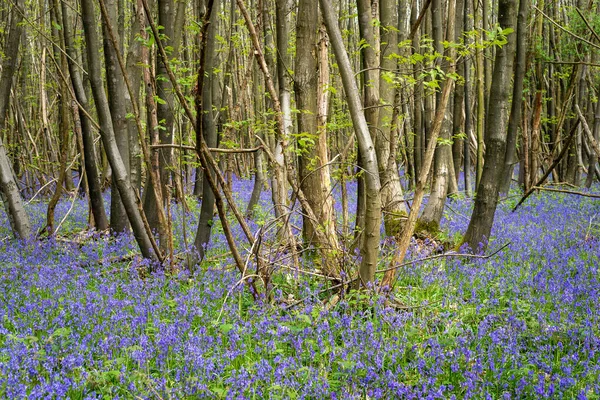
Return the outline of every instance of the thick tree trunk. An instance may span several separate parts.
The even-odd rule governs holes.
[[[81,0],[81,11],[86,43],[86,50],[88,62],[88,74],[97,110],[103,145],[120,195],[135,237],[144,258],[155,260],[159,258],[153,250],[153,245],[143,221],[135,191],[130,182],[126,167],[120,155],[115,138],[111,118],[110,111],[104,90],[100,59],[99,38],[95,28],[96,22],[93,2],[89,0]]]
[[[510,99],[510,90],[516,35],[512,33],[507,37],[508,43],[496,51],[495,65],[490,93],[490,106],[488,110],[485,139],[486,151],[486,158],[479,187],[478,188],[474,209],[463,241],[469,245],[473,251],[479,251],[486,248],[489,239],[499,195],[499,189],[503,168],[506,148],[508,115]],[[499,0],[499,23],[502,29],[515,28],[516,0]]]
[[[21,196],[13,176],[13,170],[4,145],[1,139],[2,134],[5,128],[5,121],[7,114],[13,77],[16,69],[18,53],[22,32],[21,20],[24,9],[24,0],[18,0],[11,8],[11,20],[10,29],[4,50],[4,56],[2,64],[2,70],[0,78],[0,194],[5,207],[5,210],[10,222],[13,234],[16,238],[26,239],[30,237],[32,233],[29,218],[25,210]]]
[[[303,213],[303,235],[306,243],[314,246],[325,255],[320,267],[327,276],[339,276],[339,264],[325,261],[334,259],[340,248],[335,227],[328,162],[326,129],[324,125],[326,121],[327,103],[324,85],[328,83],[328,67],[326,39],[324,35],[319,42],[319,29],[318,2],[314,0],[299,0],[296,30],[296,55],[294,87],[297,107],[300,111],[297,115],[298,134],[300,138],[298,145],[301,154],[299,158],[299,172],[300,186],[317,219],[313,221]],[[315,230],[324,231],[324,236],[317,236]],[[324,52],[325,60],[318,60]],[[323,243],[319,238],[326,239]]]

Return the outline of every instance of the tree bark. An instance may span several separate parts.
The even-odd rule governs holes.
[[[499,195],[499,189],[503,168],[506,148],[508,109],[510,101],[510,88],[516,38],[516,34],[512,33],[507,36],[508,43],[496,51],[495,65],[490,92],[490,104],[487,117],[485,141],[486,149],[486,158],[483,168],[480,184],[478,188],[474,208],[464,240],[474,251],[484,250],[487,246],[493,222]],[[499,23],[502,29],[515,28],[516,0],[499,0]]]
[[[215,58],[215,37],[218,26],[218,18],[220,1],[216,0],[212,8],[208,30],[207,45],[205,51],[205,62],[204,67],[206,72],[202,89],[202,102],[203,114],[196,117],[201,119],[203,140],[208,147],[217,147],[218,139],[218,134],[214,120],[213,107],[213,91],[212,80],[216,78],[213,71]],[[196,236],[194,242],[195,247],[199,254],[200,260],[204,258],[206,248],[209,242],[213,223],[213,219],[215,202],[215,195],[211,187],[207,183],[203,187],[202,201]],[[210,174],[214,177],[215,172],[212,170],[205,170],[203,174]]]
[[[32,233],[29,218],[25,210],[21,196],[13,176],[13,170],[0,135],[0,193],[12,229],[13,235],[17,238],[26,239],[30,237]],[[24,10],[24,0],[17,0],[11,10],[11,22],[7,39],[4,51],[4,59],[2,63],[2,70],[0,78],[0,134],[3,132],[5,128],[5,121],[9,104],[11,88],[16,67],[18,54],[22,33],[21,21]]]
[[[333,259],[340,248],[335,226],[328,161],[326,127],[326,95],[324,86],[328,84],[328,67],[326,38],[323,31],[319,41],[319,29],[318,0],[300,0],[298,6],[296,33],[296,57],[294,81],[296,104],[300,112],[297,115],[298,134],[300,139],[298,146],[301,153],[299,159],[299,172],[300,186],[317,219],[313,221],[303,212],[303,235],[306,243],[314,246],[322,252],[328,253],[323,261]],[[323,262],[320,267],[327,276],[339,276],[339,264],[331,264]],[[324,231],[324,236],[317,236],[315,230]],[[320,238],[328,239],[323,243]],[[321,59],[324,53],[325,59]]]
[[[512,179],[515,164],[517,163],[516,146],[518,134],[518,129],[521,122],[521,113],[523,101],[523,97],[524,79],[526,71],[526,55],[528,36],[527,22],[529,11],[529,0],[521,0],[519,4],[516,33],[516,55],[511,109],[508,125],[508,130],[506,154],[504,162],[504,168],[500,190],[500,193],[508,193]]]
[[[101,136],[105,151],[120,195],[135,237],[143,257],[157,261],[159,258],[153,250],[153,246],[143,221],[134,189],[130,183],[126,167],[121,157],[115,140],[110,111],[103,85],[100,58],[99,38],[95,28],[96,22],[93,2],[89,0],[81,0],[81,11],[85,37],[89,78],[95,102],[101,129]]]
[[[441,141],[437,144],[435,156],[435,173],[432,190],[426,206],[423,212],[421,219],[424,225],[430,230],[434,232],[439,229],[439,224],[443,214],[450,177],[450,169],[453,168],[452,159],[452,153],[450,143],[450,130],[448,124],[442,124],[440,136]],[[442,9],[440,0],[433,0],[431,9],[432,11],[433,33],[434,46],[439,55],[444,53],[442,41]],[[454,0],[451,0],[448,5],[450,13],[448,20],[448,31],[454,38],[454,13],[455,9],[454,4]],[[436,101],[436,108],[440,108],[442,94],[437,92]],[[451,63],[455,63],[452,50],[450,55]]]
[[[82,80],[80,72],[74,62],[78,57],[76,49],[73,43],[73,28],[71,22],[69,8],[65,0],[61,2],[63,21],[63,34],[65,42],[66,51],[69,56],[67,60],[69,72],[76,100],[83,109],[78,111],[80,121],[84,154],[85,173],[89,190],[91,211],[96,229],[102,231],[108,229],[109,225],[105,210],[100,179],[100,174],[97,162],[98,158],[94,141],[94,136],[90,119],[88,118],[90,109],[85,89]]]
[[[404,218],[408,215],[400,182],[398,167],[395,155],[398,142],[397,138],[399,131],[397,127],[398,111],[399,104],[395,104],[397,89],[391,71],[396,71],[398,66],[397,60],[398,48],[398,7],[395,0],[380,0],[380,14],[381,24],[380,31],[381,43],[380,64],[382,69],[379,73],[379,96],[381,104],[378,117],[377,128],[376,152],[379,165],[379,171],[382,181],[382,208],[386,235],[394,236],[402,229]]]
[[[119,67],[116,52],[122,52],[123,39],[118,36],[115,38],[119,46],[116,50],[110,40],[106,25],[109,23],[113,26],[117,26],[118,11],[116,0],[104,0],[108,12],[109,22],[102,18],[103,41],[106,75],[106,85],[111,119],[116,142],[122,161],[129,175],[130,169],[129,134],[127,127],[127,104],[125,96],[126,90],[122,72]],[[126,231],[129,227],[126,213],[117,188],[115,180],[113,179],[111,192],[110,219],[111,230],[118,233]]]
[[[337,16],[329,0],[320,0],[321,9],[340,72],[351,115],[365,174],[366,198],[366,208],[365,227],[362,238],[361,253],[362,259],[359,273],[362,284],[367,285],[374,280],[375,273],[378,259],[380,240],[381,212],[381,200],[380,191],[381,187],[378,168],[377,158],[363,109],[358,88],[343,41],[337,21]]]

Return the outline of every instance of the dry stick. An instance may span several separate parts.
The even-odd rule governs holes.
[[[550,167],[545,173],[538,181],[535,185],[526,192],[519,202],[512,210],[513,213],[517,208],[532,194],[536,187],[538,187],[543,184],[545,180],[552,172],[564,156],[569,148],[570,144],[574,137],[579,123],[579,119],[577,119],[575,123],[572,127],[568,137],[561,152]]]
[[[474,258],[483,259],[487,259],[492,257],[500,252],[510,245],[513,242],[507,242],[499,248],[493,252],[487,255],[481,255],[466,253],[445,253],[423,258],[418,259],[407,262],[380,270],[376,271],[378,273],[386,272],[417,263],[432,260],[441,258],[456,257]]]
[[[163,45],[159,38],[158,30],[154,22],[146,0],[141,0],[148,21],[156,42],[160,56],[166,68],[167,74],[172,84],[179,101],[183,107],[187,117],[192,123],[196,132],[197,145],[196,149],[203,169],[209,171],[208,161],[217,166],[205,143],[202,138],[201,121],[202,109],[201,94],[203,77],[204,75],[203,68],[207,35],[208,22],[214,0],[209,0],[207,5],[205,14],[202,23],[201,40],[202,44],[200,54],[200,65],[198,74],[197,91],[195,98],[198,111],[198,118],[195,119],[190,108],[169,65],[169,60]],[[226,239],[239,271],[243,274],[244,270],[243,262],[234,240],[225,212],[221,194],[215,181],[210,173],[205,176],[215,196],[215,201]],[[251,244],[253,240],[252,235],[230,194],[224,189],[224,193],[230,206],[249,240]],[[257,300],[258,294],[255,284],[252,280],[250,283],[252,296]],[[224,188],[224,180],[218,168],[214,168],[222,186]]]
[[[575,107],[576,111],[581,122],[584,128],[584,131],[588,140],[592,147],[595,153],[600,157],[600,147],[598,143],[593,136],[593,135],[586,120],[579,107],[576,103]]]
[[[273,80],[265,60],[256,30],[248,12],[242,0],[236,0],[239,8],[245,20],[255,51],[259,66],[263,73],[268,90],[273,102],[273,106],[275,113],[277,128],[277,140],[282,144],[284,162],[288,182],[303,208],[311,221],[318,221],[317,217],[301,189],[298,185],[294,167],[286,153],[287,143],[285,131],[285,127],[278,95],[274,85]],[[320,243],[331,243],[328,236],[324,234],[317,224],[314,230]],[[298,261],[294,260],[295,264],[298,265]],[[327,259],[331,258],[326,253]]]
[[[437,108],[432,128],[431,135],[423,162],[416,188],[412,207],[398,243],[398,247],[389,265],[394,266],[402,263],[405,257],[413,235],[421,205],[425,192],[425,188],[437,144],[437,139],[441,130],[444,117],[451,90],[454,82],[452,78],[447,76],[443,89],[439,107]],[[380,286],[382,288],[386,287],[391,288],[395,279],[396,268],[387,269]],[[448,74],[453,73],[455,67],[453,63],[449,69]]]
[[[575,7],[576,10],[579,15],[583,20],[587,27],[598,42],[600,42],[600,37],[595,31],[588,21],[584,15],[578,7]]]
[[[426,1],[421,10],[417,20],[415,22],[412,26],[411,29],[409,36],[409,39],[412,41],[424,17],[431,2],[431,0],[426,0]]]
[[[554,25],[558,27],[561,30],[579,40],[597,49],[600,49],[600,46],[584,38],[579,36],[571,31],[565,28],[559,24],[541,10],[536,6],[534,5],[533,7]]]
[[[261,146],[251,148],[206,148],[211,152],[232,154],[241,153],[253,153],[264,148]],[[157,144],[149,146],[153,149],[166,148],[172,148],[186,150],[190,150],[195,151],[197,147],[192,146],[177,144]]]
[[[139,111],[133,90],[125,66],[119,47],[116,41],[115,37],[105,4],[103,0],[99,0],[100,8],[112,45],[115,51],[121,72],[128,91],[140,142],[145,163],[149,172],[149,176],[152,186],[157,206],[159,221],[159,229],[163,231],[162,237],[170,237],[171,233],[168,228],[165,212],[161,205],[162,203],[162,191],[159,178],[156,171],[152,168],[149,151],[144,136],[144,130],[141,123]],[[141,202],[138,202],[138,207],[143,220],[147,220]],[[164,261],[165,257],[159,249],[156,254],[161,263]],[[149,237],[153,237],[153,233],[148,224],[144,222]],[[172,248],[170,248],[168,253],[172,254]]]
[[[549,188],[540,186],[536,186],[532,189],[543,191],[554,192],[570,194],[593,198],[600,198],[600,194],[587,193],[583,192],[575,191],[560,189]]]

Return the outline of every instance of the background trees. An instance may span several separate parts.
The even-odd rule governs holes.
[[[476,250],[489,239],[498,197],[508,192],[513,181],[527,191],[549,175],[554,182],[591,185],[598,174],[596,144],[600,138],[597,67],[600,42],[595,14],[599,2],[511,0],[492,1],[329,1],[224,1],[65,1],[13,2],[1,10],[4,17],[0,98],[0,173],[3,197],[16,236],[29,237],[30,230],[22,200],[41,189],[42,195],[74,193],[74,180],[90,201],[90,227],[109,228],[101,192],[111,183],[110,227],[116,232],[132,230],[145,257],[162,262],[173,255],[171,201],[185,203],[193,191],[203,199],[194,244],[202,259],[210,241],[216,203],[222,226],[240,226],[249,245],[230,242],[232,246],[249,247],[261,264],[248,220],[257,217],[255,203],[263,186],[271,186],[279,255],[299,267],[305,249],[317,249],[323,274],[366,284],[377,279],[382,222],[386,235],[410,239],[415,230],[434,239],[448,196],[475,196],[475,209],[463,241]],[[239,212],[231,188],[233,177],[247,178],[257,177],[253,200],[245,216]],[[350,249],[360,248],[360,268],[346,262]],[[357,198],[349,198],[346,185],[359,180]],[[331,194],[341,184],[342,207],[337,207]],[[356,223],[355,241],[346,233],[352,217]],[[301,241],[293,214],[302,213]],[[427,148],[435,150],[433,166],[427,165]],[[419,197],[430,191],[422,216]],[[48,228],[52,235],[53,217],[49,206]],[[268,271],[261,266],[260,274],[267,283]],[[348,211],[351,204],[358,206],[355,217]],[[404,199],[403,193],[415,191],[414,198]]]

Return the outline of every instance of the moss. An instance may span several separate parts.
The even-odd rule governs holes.
[[[425,221],[419,218],[416,223],[414,232],[417,234],[436,235],[440,233],[440,227],[438,222],[434,221]]]
[[[407,212],[390,212],[385,214],[384,222],[385,232],[386,236],[395,236],[401,232],[404,227],[407,217]]]

